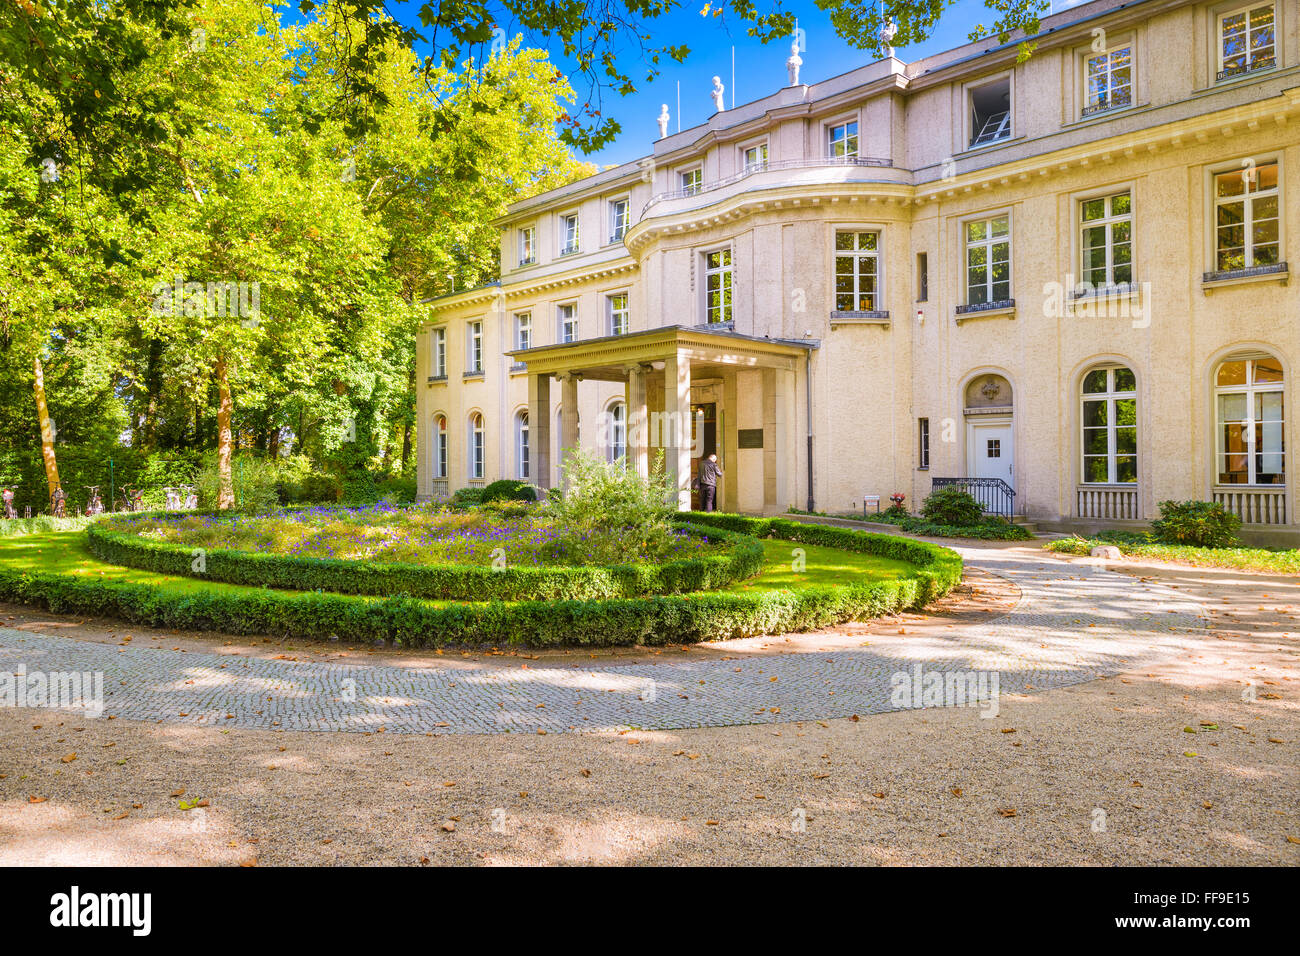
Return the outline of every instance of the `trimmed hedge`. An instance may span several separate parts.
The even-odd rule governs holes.
[[[511,567],[495,570],[487,566],[434,565],[278,555],[228,549],[205,549],[203,572],[192,570],[196,549],[183,544],[155,542],[101,523],[85,529],[90,552],[107,563],[155,572],[256,587],[366,595],[397,595],[434,600],[474,601],[589,600],[715,590],[757,574],[762,565],[763,545],[747,536],[709,528],[683,526],[686,530],[709,535],[729,545],[727,553],[654,565]]]
[[[917,608],[945,593],[961,579],[962,561],[954,552],[931,544],[847,529],[727,515],[691,515],[691,521],[704,517],[714,527],[900,559],[918,565],[915,575],[882,581],[764,592],[719,592],[626,599],[437,604],[408,597],[373,598],[340,594],[259,590],[226,594],[215,590],[183,595],[150,585],[109,583],[53,573],[23,573],[0,568],[0,599],[35,605],[56,612],[102,615],[149,626],[319,639],[334,633],[356,641],[390,640],[412,648],[453,644],[486,645],[662,645],[807,630]]]

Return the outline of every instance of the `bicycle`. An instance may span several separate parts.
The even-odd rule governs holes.
[[[84,512],[87,517],[98,515],[103,513],[104,509],[103,502],[99,492],[99,486],[85,486],[89,492],[87,505]]]
[[[13,504],[17,486],[4,486],[1,495],[3,499],[4,515],[6,519],[16,520],[18,516],[16,509]]]
[[[124,512],[138,512],[143,510],[142,501],[142,490],[127,486],[122,489],[122,496],[119,500],[118,505],[118,510]]]
[[[55,489],[51,496],[51,512],[54,517],[61,518],[66,517],[66,494],[60,486]]]
[[[179,489],[172,487],[164,487],[163,489],[165,496],[165,509],[169,511],[181,510],[182,504]]]
[[[185,493],[184,505],[183,506],[185,510],[197,510],[198,504],[196,489],[192,486],[180,486]]]

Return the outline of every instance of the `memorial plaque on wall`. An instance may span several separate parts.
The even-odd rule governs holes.
[[[751,448],[763,448],[763,428],[755,429],[738,429],[738,448],[742,449]]]

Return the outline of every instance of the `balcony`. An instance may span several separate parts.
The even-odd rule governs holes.
[[[1212,499],[1237,516],[1247,525],[1283,525],[1287,523],[1285,485],[1263,487],[1245,487],[1217,486],[1212,489]]]
[[[1241,76],[1258,71],[1270,69],[1276,65],[1275,56],[1274,57],[1260,58],[1248,63],[1218,71],[1216,77],[1216,81],[1220,81]]]
[[[790,177],[770,177],[770,173],[794,170],[812,170],[873,168],[890,168],[894,165],[890,159],[882,158],[852,156],[848,157],[829,157],[814,159],[779,160],[758,164],[751,164],[735,174],[721,179],[666,192],[655,194],[641,210],[641,219],[656,205],[678,199],[693,198],[723,190],[757,176],[766,176],[774,181],[773,185],[789,181]]]

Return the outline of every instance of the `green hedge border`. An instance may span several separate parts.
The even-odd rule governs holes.
[[[691,513],[686,520],[723,529],[899,559],[916,565],[916,573],[892,580],[763,592],[714,592],[633,599],[503,602],[440,605],[408,597],[375,598],[340,594],[259,590],[230,594],[215,592],[176,594],[151,585],[98,582],[71,575],[18,572],[0,568],[0,599],[39,606],[54,612],[100,615],[155,627],[321,639],[335,633],[350,641],[389,640],[410,648],[449,645],[580,646],[664,645],[809,630],[920,607],[950,590],[962,577],[962,561],[955,552],[929,543],[837,527],[806,525],[787,520]]]
[[[756,575],[762,566],[763,546],[750,536],[717,528],[678,523],[686,530],[699,535],[707,534],[729,546],[726,553],[659,564],[600,566],[509,567],[498,570],[483,566],[435,565],[287,556],[228,549],[205,550],[203,572],[193,570],[196,549],[188,545],[151,541],[103,522],[85,529],[89,551],[107,563],[148,571],[247,586],[374,596],[398,595],[429,600],[476,601],[585,600],[628,598],[718,589]]]

